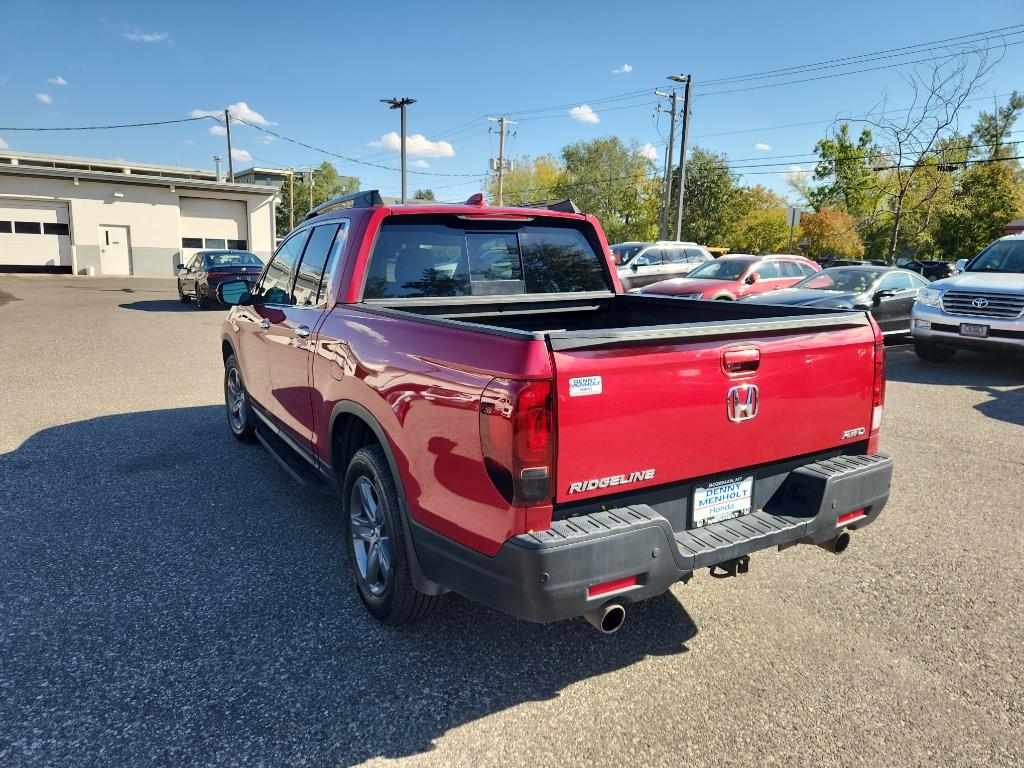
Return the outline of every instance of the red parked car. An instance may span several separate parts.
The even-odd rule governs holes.
[[[665,295],[693,299],[732,300],[789,287],[812,274],[821,271],[821,267],[809,259],[793,255],[776,255],[758,256],[743,254],[730,254],[698,266],[685,277],[653,283],[641,289],[642,294]]]
[[[294,477],[338,490],[355,588],[372,616],[397,624],[426,616],[448,590],[535,622],[584,615],[604,633],[618,630],[630,603],[656,596],[704,567],[729,576],[746,573],[752,552],[795,544],[817,544],[838,553],[850,543],[850,532],[876,520],[888,498],[892,461],[877,451],[884,397],[883,334],[866,311],[704,302],[624,294],[598,221],[566,201],[537,207],[488,207],[479,194],[463,205],[386,206],[377,192],[363,192],[318,206],[283,242],[253,287],[242,280],[220,284],[218,297],[232,306],[221,333],[228,426],[239,441],[259,440]]]

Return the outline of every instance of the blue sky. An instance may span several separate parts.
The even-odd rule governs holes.
[[[521,120],[509,145],[511,155],[556,153],[565,143],[613,134],[662,151],[668,120],[652,118],[654,87],[666,87],[669,73],[691,72],[696,93],[691,122],[692,143],[728,154],[735,165],[780,164],[743,169],[745,183],[759,182],[785,192],[781,174],[789,164],[812,167],[808,154],[837,114],[863,115],[887,92],[891,106],[905,106],[906,91],[897,68],[735,92],[767,81],[752,80],[701,88],[708,81],[905,46],[1022,23],[1020,0],[981,2],[863,2],[851,4],[735,2],[521,3],[271,3],[261,2],[93,3],[4,1],[5,44],[0,49],[0,126],[73,126],[174,119],[242,103],[273,131],[346,156],[397,168],[386,134],[398,130],[397,114],[378,102],[382,97],[409,96],[419,100],[409,110],[409,133],[427,137],[418,144],[409,188],[433,187],[442,199],[460,199],[477,190],[497,142],[483,116],[505,113]],[[110,131],[27,133],[0,130],[0,141],[18,150],[211,168],[213,154],[225,155],[225,138],[210,134],[211,120],[167,126]],[[359,176],[364,185],[394,194],[400,185],[397,171],[343,162],[239,125],[234,142],[243,155],[235,166],[308,166],[329,158],[342,173]],[[1009,45],[963,122],[1014,88],[1024,89],[1024,45]],[[646,93],[611,101],[599,100],[637,91]]]

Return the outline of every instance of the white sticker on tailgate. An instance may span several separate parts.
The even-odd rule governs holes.
[[[752,499],[753,477],[744,477],[711,483],[706,487],[697,487],[694,492],[693,515],[693,527],[702,527],[706,525],[727,520],[747,514],[751,511]]]
[[[602,393],[602,376],[590,376],[569,379],[569,394],[573,397],[577,396],[598,395]]]

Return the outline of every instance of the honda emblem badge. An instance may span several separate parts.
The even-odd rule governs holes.
[[[751,383],[730,388],[727,395],[727,414],[730,421],[739,422],[751,419],[757,415],[759,406],[759,388]]]

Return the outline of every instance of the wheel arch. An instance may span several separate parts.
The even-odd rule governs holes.
[[[344,473],[353,454],[363,446],[375,444],[380,446],[386,458],[399,498],[399,510],[403,531],[410,555],[410,570],[416,590],[429,595],[438,595],[449,591],[441,585],[425,576],[421,568],[412,531],[413,527],[406,492],[393,447],[383,427],[368,409],[354,401],[345,400],[337,402],[331,412],[328,430],[328,439],[330,467],[328,471],[336,482],[339,493],[343,493]]]

